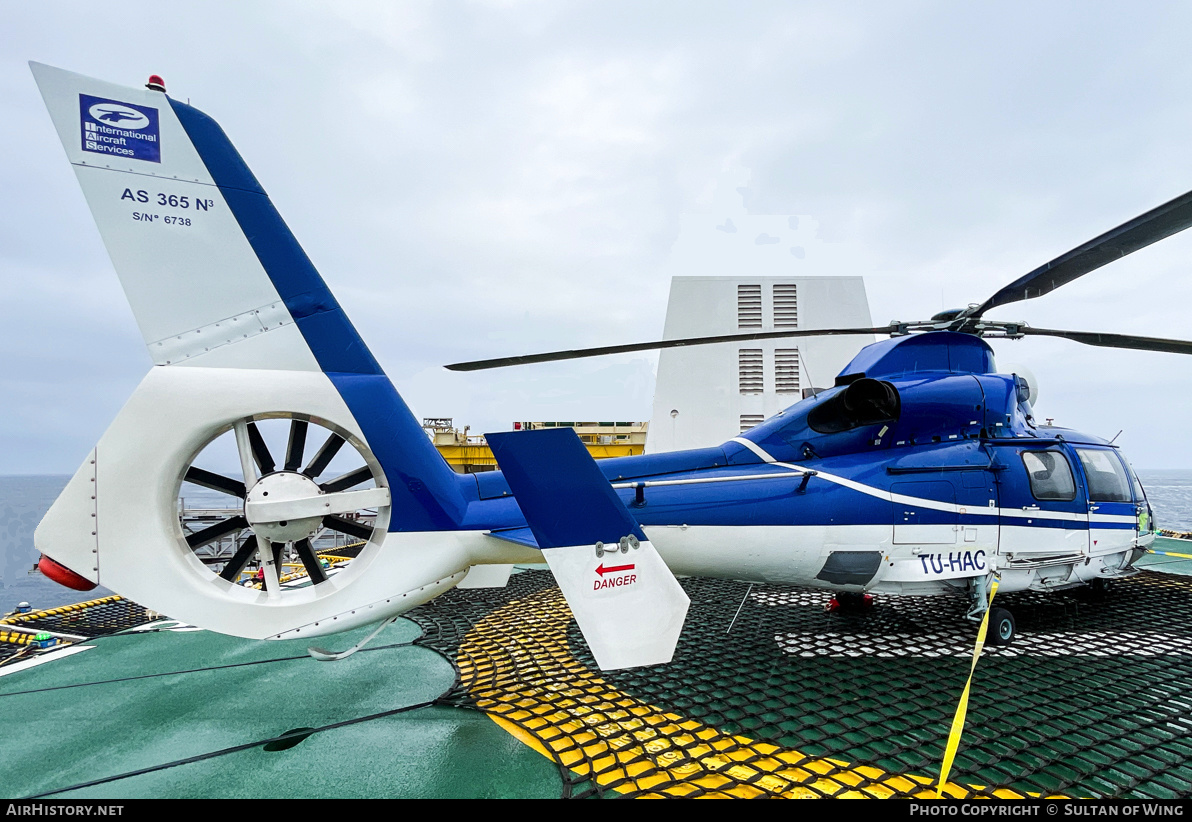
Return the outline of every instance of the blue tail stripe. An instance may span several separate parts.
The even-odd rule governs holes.
[[[223,195],[250,244],[299,328],[324,372],[351,372],[365,374],[382,374],[382,370],[238,152],[215,121],[196,109],[171,99],[171,105]]]
[[[351,410],[387,476],[392,497],[390,531],[456,530],[465,517],[467,502],[462,492],[463,482],[469,479],[452,471],[430,441],[386,375],[327,374]]]
[[[198,151],[204,163],[215,182],[222,188],[236,188],[264,195],[265,191],[217,122],[206,114],[186,104],[167,98],[173,110]]]
[[[264,269],[280,295],[321,369],[327,374],[356,419],[388,478],[392,496],[390,531],[448,530],[458,528],[464,517],[466,505],[461,478],[447,466],[387,377],[233,145],[215,121],[192,107],[170,99],[172,107],[219,188]]]
[[[229,206],[324,372],[350,372],[382,375],[383,371],[266,195],[235,189],[223,191]]]

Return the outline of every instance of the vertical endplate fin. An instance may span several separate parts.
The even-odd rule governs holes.
[[[572,429],[553,429],[485,435],[520,507],[601,670],[610,670],[666,663],[671,660],[690,604],[684,591]]]

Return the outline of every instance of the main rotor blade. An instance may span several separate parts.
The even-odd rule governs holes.
[[[983,303],[971,316],[977,318],[991,308],[1013,302],[1042,296],[1102,266],[1192,226],[1192,192],[1188,192],[1111,230],[1056,258],[1003,288]]]
[[[630,352],[702,345],[729,342],[739,342],[797,337],[840,335],[886,334],[892,330],[889,326],[874,328],[822,329],[795,329],[779,331],[698,337],[572,350],[559,351],[530,355],[498,358],[450,364],[445,366],[449,371],[474,371],[511,366],[582,358]]]
[[[1088,332],[1048,329],[1023,326],[1019,330],[1022,334],[1028,335],[1061,337],[1085,344],[1095,346],[1185,354],[1192,355],[1192,341],[1188,341],[1096,332]]]

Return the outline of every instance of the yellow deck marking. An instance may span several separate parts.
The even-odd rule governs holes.
[[[1192,559],[1192,554],[1176,552],[1162,551],[1150,549],[1147,549],[1147,553],[1183,558]]]
[[[16,625],[20,623],[83,610],[95,606],[121,601],[123,598],[117,595],[110,596],[84,602],[54,608],[23,613],[14,613],[0,620],[0,625],[9,624]]]
[[[931,777],[895,774],[871,766],[852,766],[840,760],[803,754],[795,750],[723,732],[711,726],[664,711],[620,691],[573,657],[566,641],[571,614],[559,591],[554,588],[507,604],[478,622],[460,645],[457,659],[462,681],[482,709],[502,728],[549,759],[616,791],[655,797],[697,795],[728,797],[785,796],[799,798],[935,798],[936,791]],[[982,786],[943,785],[945,797],[972,798]],[[1026,793],[998,789],[997,798],[1029,798]]]

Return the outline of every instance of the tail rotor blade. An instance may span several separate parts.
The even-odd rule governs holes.
[[[318,584],[328,579],[313,548],[309,539],[304,539],[294,543],[294,548],[301,560],[307,573],[313,584]]]
[[[284,470],[289,471],[297,471],[302,463],[308,426],[308,422],[304,420],[294,419],[291,423]]]
[[[372,528],[365,524],[349,520],[338,516],[330,515],[323,518],[323,526],[327,528],[365,540],[371,539],[372,534]]]
[[[249,441],[254,458],[263,476],[275,471],[275,463],[257,426],[254,422],[248,422],[247,427]]]
[[[333,432],[315,456],[302,473],[311,478],[316,478],[322,473],[344,444],[346,440]]]
[[[246,488],[243,482],[192,466],[186,472],[184,479],[188,482],[213,490],[242,498],[246,497]]]
[[[219,577],[234,583],[257,549],[257,537],[253,535],[247,538],[221,572]]]
[[[238,530],[248,527],[248,520],[242,516],[235,516],[227,519],[199,531],[186,536],[186,541],[191,549],[199,548]]]
[[[327,493],[331,493],[346,490],[369,480],[373,478],[371,469],[366,465],[356,470],[343,475],[320,485],[320,488]]]

